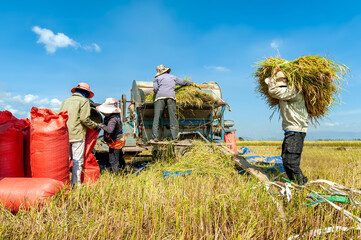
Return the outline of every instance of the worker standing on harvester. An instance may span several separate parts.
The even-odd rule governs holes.
[[[275,68],[273,72],[273,76],[265,79],[265,82],[268,86],[268,91],[270,96],[279,100],[280,112],[283,120],[282,123],[282,127],[285,132],[284,140],[282,146],[282,154],[283,164],[288,178],[292,181],[296,180],[299,185],[304,185],[308,180],[306,176],[304,176],[300,168],[300,164],[304,141],[307,132],[309,115],[305,103],[303,94],[288,86],[288,81],[285,75],[281,72],[279,68]]]
[[[90,89],[89,85],[85,83],[80,83],[70,91],[74,94],[62,102],[59,112],[67,111],[69,117],[67,122],[67,126],[69,134],[69,138],[70,150],[69,154],[71,159],[73,160],[72,173],[72,182],[75,187],[81,185],[81,179],[82,165],[84,162],[85,140],[87,128],[93,129],[100,130],[101,125],[96,123],[90,119],[90,114],[91,108],[89,99],[93,97],[94,93]]]
[[[153,82],[153,89],[155,94],[154,113],[154,118],[152,128],[152,137],[155,141],[159,140],[159,126],[160,120],[166,106],[168,106],[168,110],[170,122],[170,127],[172,138],[172,140],[176,140],[178,137],[178,124],[176,102],[176,98],[175,89],[176,85],[190,85],[195,87],[200,88],[197,84],[187,81],[181,79],[173,75],[169,74],[171,70],[170,68],[167,68],[163,65],[158,65],[156,69],[157,73]]]

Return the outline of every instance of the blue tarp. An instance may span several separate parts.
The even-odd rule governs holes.
[[[285,172],[283,164],[282,157],[280,156],[273,156],[271,157],[258,154],[255,152],[251,150],[246,147],[242,146],[240,149],[239,154],[243,156],[247,161],[251,163],[266,169],[267,172]]]
[[[163,179],[165,179],[169,177],[173,177],[185,175],[193,173],[192,172],[192,170],[188,170],[190,171],[183,171],[185,172],[181,171],[172,172],[168,171],[162,171],[164,176]]]

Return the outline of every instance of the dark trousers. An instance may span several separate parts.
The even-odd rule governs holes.
[[[152,130],[152,138],[156,140],[160,139],[159,138],[159,126],[160,120],[164,112],[165,106],[168,106],[168,110],[170,122],[170,129],[173,141],[174,140],[178,138],[178,124],[177,113],[176,102],[175,100],[171,98],[166,98],[168,99],[160,99],[154,102],[154,116]]]
[[[290,180],[297,180],[301,184],[307,181],[307,178],[303,174],[300,168],[300,164],[304,141],[306,133],[298,132],[286,132],[282,146],[282,154],[283,164],[287,175]]]
[[[118,173],[120,169],[124,169],[125,167],[125,161],[123,157],[123,154],[122,149],[117,149],[109,148],[109,162],[114,173]]]

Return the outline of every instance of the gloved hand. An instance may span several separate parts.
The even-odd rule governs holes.
[[[194,87],[195,87],[201,90],[202,88],[198,85],[194,83],[191,83],[191,86]]]
[[[99,124],[98,123],[94,129],[95,130],[99,131],[103,128],[102,127],[106,126],[104,124],[100,123]]]

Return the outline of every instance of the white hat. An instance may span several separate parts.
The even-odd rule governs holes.
[[[279,70],[275,76],[276,83],[278,87],[287,87],[288,85],[288,80],[286,76],[285,76],[283,72],[280,71]]]
[[[95,108],[100,111],[100,112],[108,114],[113,113],[119,113],[121,112],[119,108],[118,107],[118,101],[116,99],[112,98],[107,98],[104,102],[104,103]]]
[[[164,65],[160,65],[156,67],[157,74],[154,76],[156,77],[162,74],[167,72],[168,74],[171,70],[170,68],[166,68]]]

